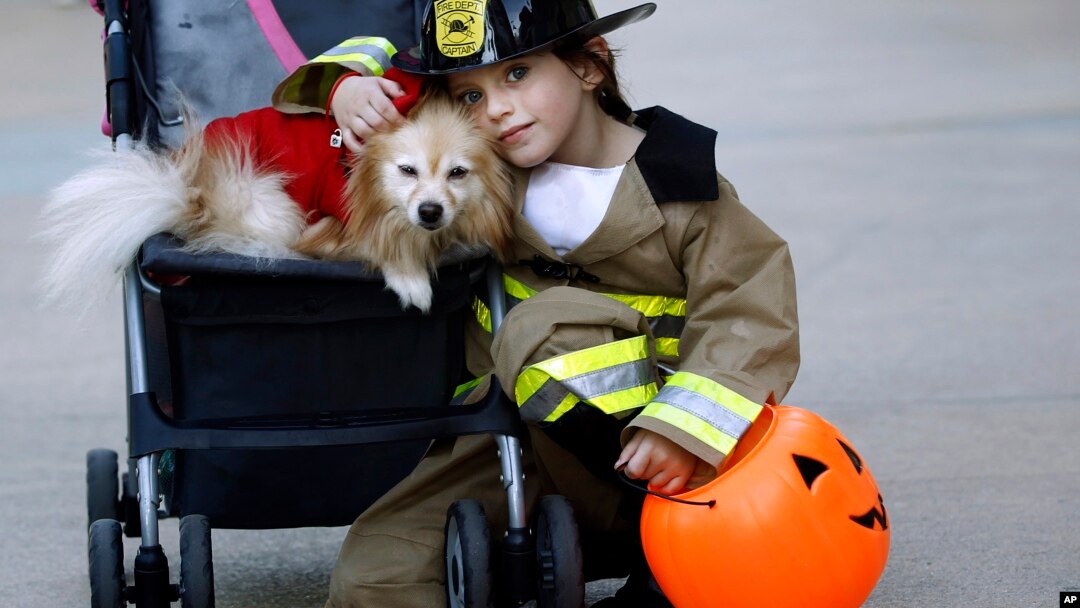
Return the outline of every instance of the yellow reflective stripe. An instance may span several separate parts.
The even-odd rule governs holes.
[[[356,71],[366,72],[374,76],[382,76],[390,66],[390,57],[396,53],[396,49],[389,40],[379,37],[355,37],[347,40],[321,54],[307,63],[310,64],[332,63],[341,64],[359,64],[364,67]]]
[[[748,399],[736,392],[708,378],[688,372],[681,371],[668,378],[665,387],[679,387],[708,399],[745,420],[753,422],[764,407]]]
[[[647,317],[671,316],[686,317],[686,301],[682,298],[663,296],[635,295],[625,294],[602,294],[608,297],[623,303]]]
[[[528,367],[518,375],[515,386],[515,400],[519,407],[525,405],[528,401],[534,395],[543,387],[550,377],[548,374],[534,367]]]
[[[519,414],[524,421],[530,421],[551,420],[555,412],[565,412],[579,401],[578,397],[557,381],[538,372],[527,377],[522,389],[523,393],[531,391],[530,396],[524,401],[518,404]],[[539,381],[540,387],[535,386]],[[515,400],[517,395],[515,391]]]
[[[272,95],[272,102],[275,108],[290,113],[303,112],[313,110],[323,111],[333,86],[340,76],[350,71],[366,76],[382,76],[391,66],[391,56],[397,51],[388,39],[376,37],[354,37],[308,61],[298,68],[276,87]]]
[[[686,301],[682,298],[663,296],[616,294],[603,293],[602,295],[623,303],[646,316],[653,318],[663,316],[668,316],[686,318]],[[504,286],[507,296],[523,301],[539,292],[522,282],[504,273],[503,278]],[[678,357],[679,337],[656,337],[654,341],[657,354],[672,357]],[[491,331],[490,309],[477,297],[473,304],[473,308],[482,327],[487,331]]]
[[[484,378],[480,377],[461,384],[456,387],[453,394],[453,397],[457,397],[463,393],[470,390],[474,388],[482,382]]]
[[[726,454],[746,432],[762,410],[762,406],[710,379],[696,374],[680,371],[671,376],[652,401],[639,415],[652,417],[680,428],[714,449]]]
[[[387,39],[380,37],[354,37],[348,39],[334,48],[341,48],[357,46],[375,46],[383,50],[388,55],[393,56],[397,51],[396,47]]]
[[[632,387],[605,395],[594,397],[584,401],[609,415],[643,407],[656,395],[657,391],[655,382],[641,386]],[[573,393],[567,391],[562,399],[547,416],[543,418],[543,422],[553,422],[583,400]],[[538,412],[540,410],[530,410],[530,414]],[[523,415],[525,405],[529,405],[528,400],[523,406]]]
[[[588,403],[609,415],[633,409],[641,408],[650,402],[656,395],[658,391],[655,381],[650,383],[633,387],[588,399]]]
[[[492,323],[491,312],[489,308],[478,296],[474,296],[472,306],[475,316],[478,322],[486,332],[491,333],[492,329]]]
[[[473,311],[478,322],[485,331],[491,333],[491,312],[487,305],[478,297],[474,297],[472,304]],[[678,357],[679,338],[659,337],[654,339],[654,342],[657,354],[672,357]]]
[[[384,68],[376,59],[365,53],[348,53],[350,54],[332,55],[321,55],[311,60],[309,63],[332,63],[339,64],[358,63],[370,70],[371,74],[377,76],[381,76],[384,72]]]
[[[679,338],[655,338],[654,342],[657,354],[674,357],[678,357],[679,353],[678,350]]]
[[[567,393],[566,397],[558,404],[551,414],[544,418],[543,422],[553,422],[562,416],[581,401],[576,396],[571,393]]]
[[[538,292],[507,274],[503,274],[504,289],[508,295],[519,300],[524,300],[534,295]]]
[[[580,400],[608,414],[612,414],[642,407],[658,393],[647,351],[647,341],[644,335],[563,354],[529,366],[519,374],[515,386],[515,399],[525,420],[554,420]],[[575,396],[574,402],[567,401],[567,394]]]
[[[737,439],[710,425],[695,415],[668,404],[652,402],[638,415],[639,418],[645,416],[659,420],[685,431],[720,453],[729,454],[737,443]]]
[[[614,364],[643,359],[648,356],[646,336],[636,336],[571,352],[536,363],[529,367],[543,371],[556,380],[561,380],[610,367]]]
[[[671,316],[686,317],[686,300],[678,297],[625,294],[613,294],[603,293],[602,295],[623,303],[647,317]],[[511,276],[504,274],[504,284],[507,294],[521,300],[525,300],[538,292]]]

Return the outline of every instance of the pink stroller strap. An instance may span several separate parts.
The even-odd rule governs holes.
[[[273,5],[271,0],[246,0],[251,12],[275,54],[286,71],[290,73],[298,67],[306,63],[307,59],[286,29]]]

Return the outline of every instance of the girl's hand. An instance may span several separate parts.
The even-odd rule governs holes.
[[[393,105],[392,100],[406,93],[397,82],[379,77],[358,76],[345,79],[339,83],[331,101],[331,111],[342,133],[343,140],[347,148],[355,154],[361,154],[364,139],[378,132],[387,131],[403,122],[404,118]]]
[[[671,495],[686,489],[691,489],[702,486],[717,475],[714,468],[666,437],[646,429],[639,429],[623,449],[615,465],[616,470],[625,467],[624,473],[631,479],[646,479],[654,490],[666,495]]]

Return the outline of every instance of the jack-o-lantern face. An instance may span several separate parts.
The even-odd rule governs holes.
[[[813,494],[815,490],[815,483],[821,476],[829,470],[829,466],[823,462],[811,456],[793,454],[793,460],[808,490]],[[850,520],[868,529],[884,531],[888,529],[887,513],[881,495],[877,494],[875,503],[865,513],[849,515]],[[862,461],[857,452],[841,439],[837,438],[836,442],[843,451],[856,475],[862,475],[864,469]],[[840,469],[846,469],[845,465],[841,464]],[[873,479],[869,483],[873,484]]]
[[[683,500],[714,503],[712,507],[677,503],[649,495],[642,514],[642,539],[650,567],[668,597],[677,608],[755,608],[764,607],[853,608],[863,603],[883,571],[888,554],[889,526],[884,504],[873,476],[851,444],[830,423],[806,410],[784,406],[767,406],[743,438],[715,481],[677,497]]]

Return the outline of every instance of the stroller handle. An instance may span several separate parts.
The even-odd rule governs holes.
[[[128,35],[128,26],[123,0],[105,0],[105,35],[104,46],[107,118],[111,129],[111,137],[115,143],[119,138],[133,135],[133,77],[131,47]]]

